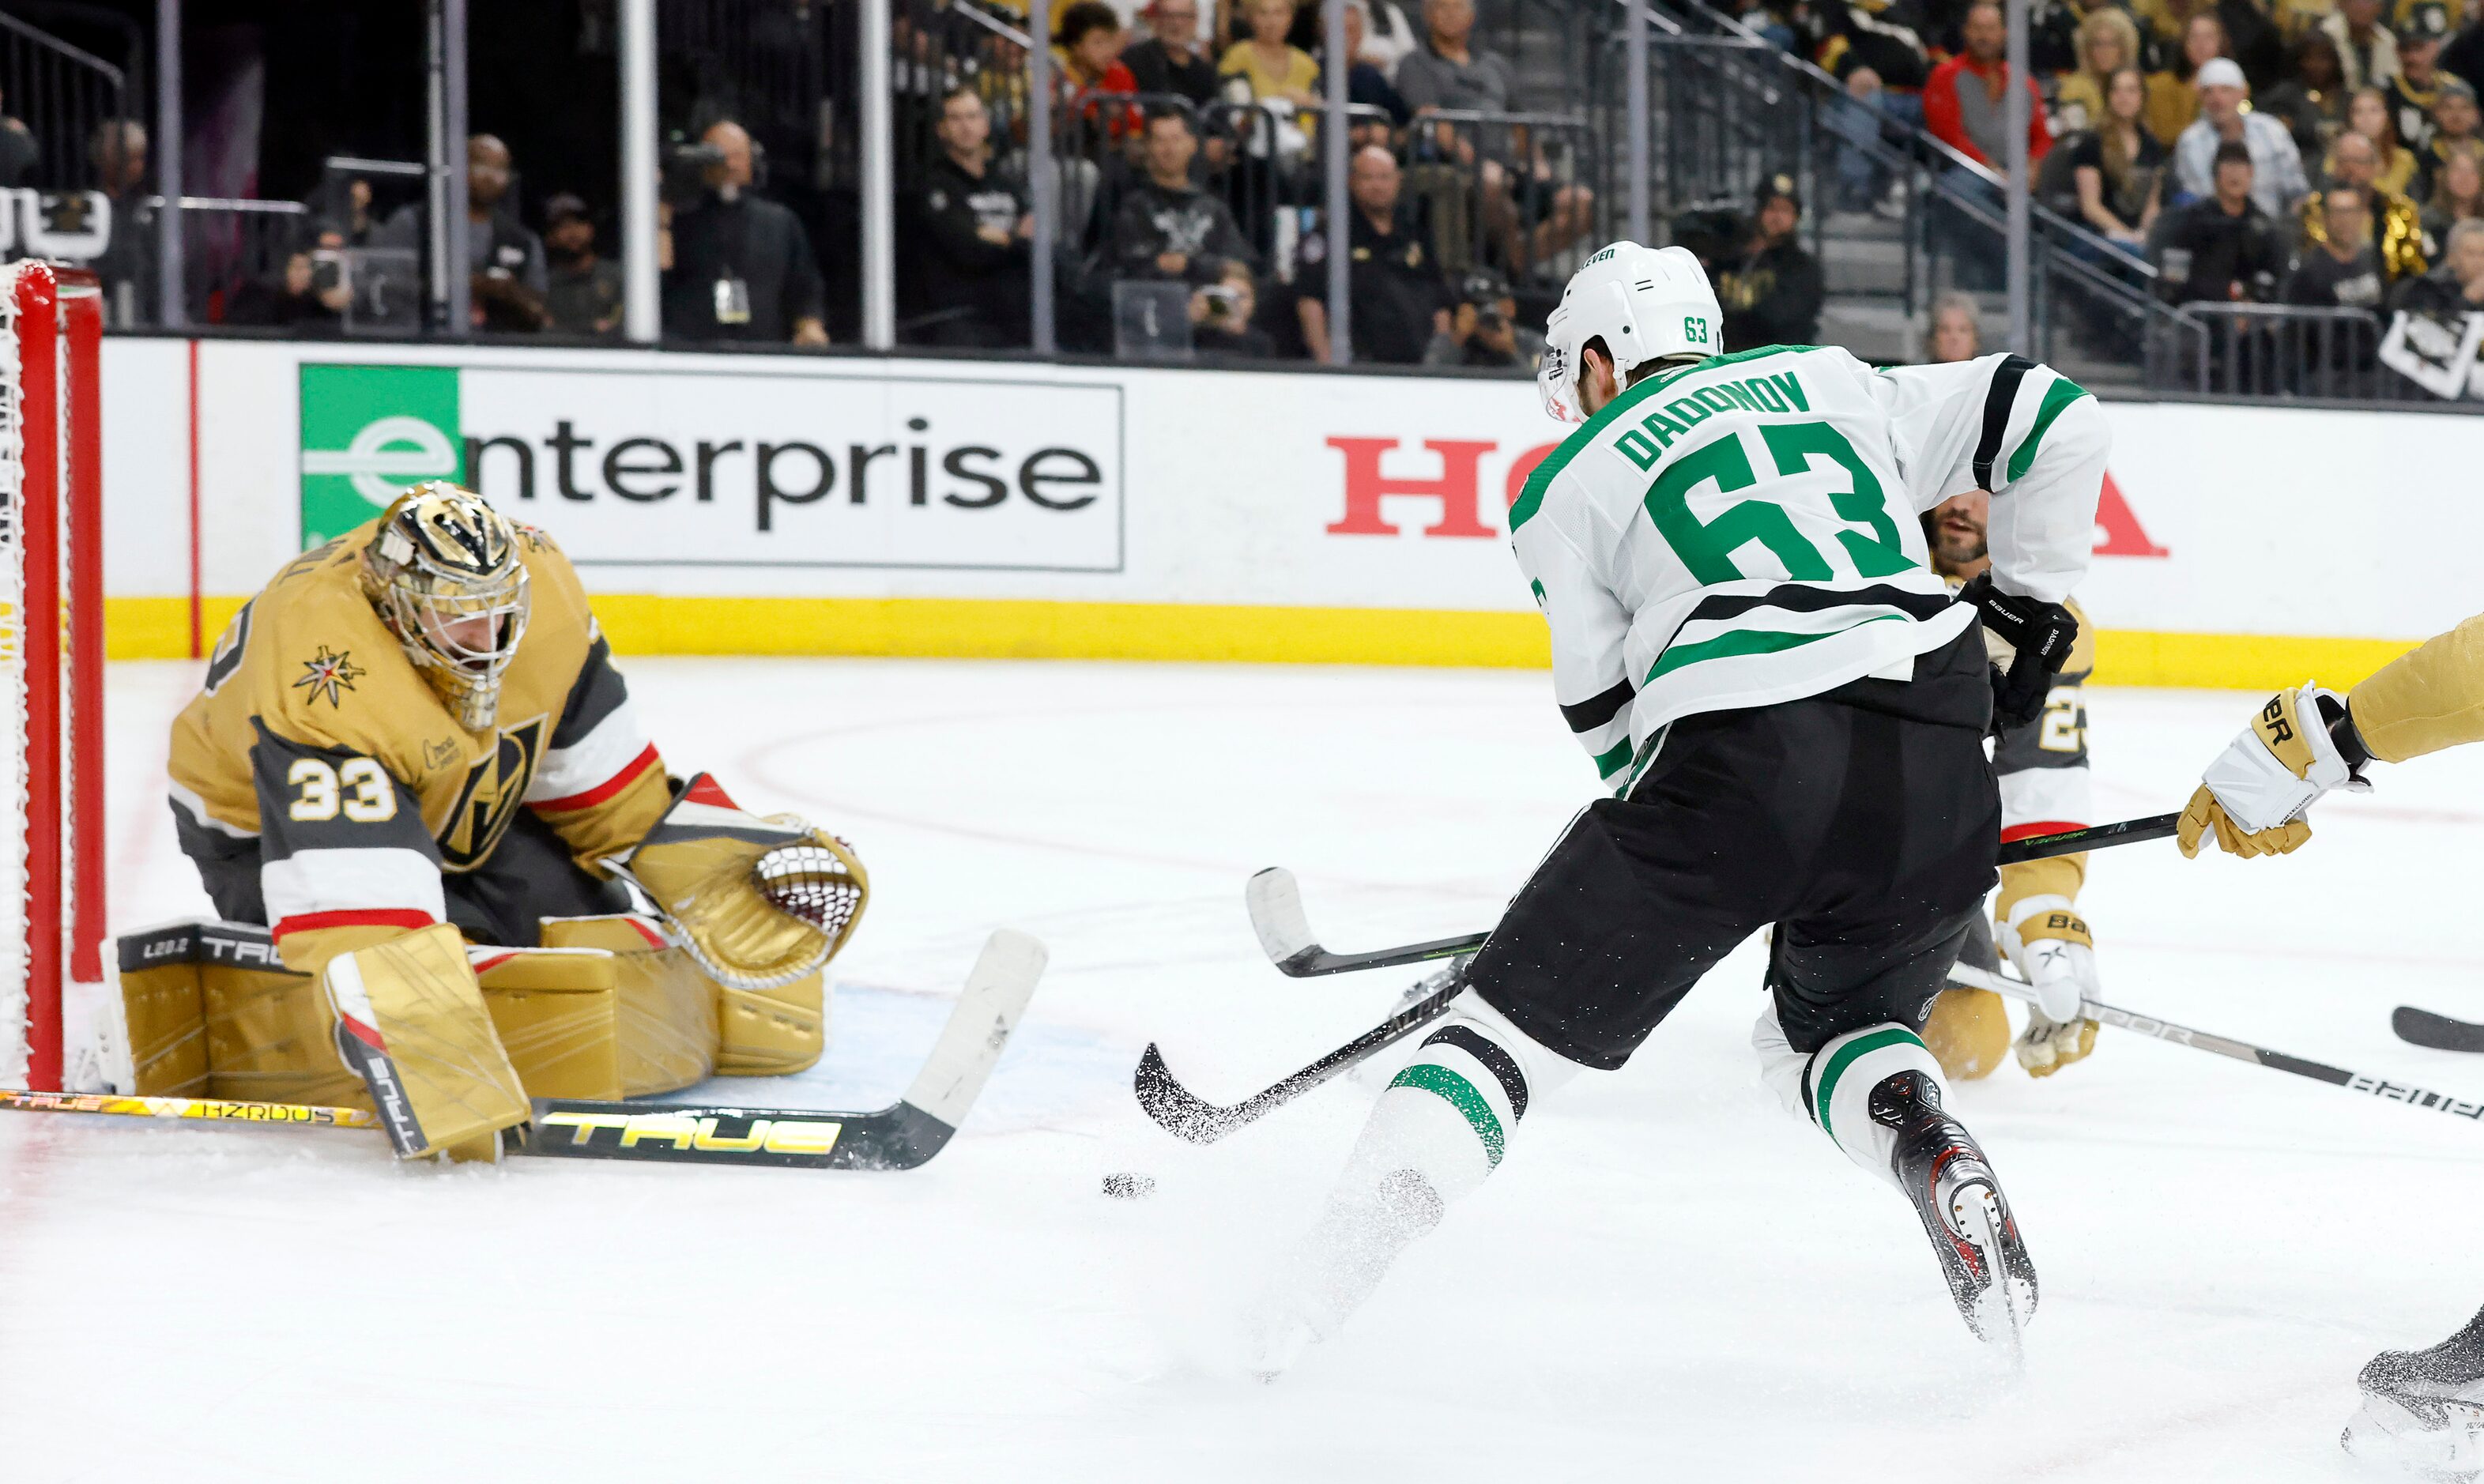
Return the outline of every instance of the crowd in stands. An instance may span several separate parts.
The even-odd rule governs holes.
[[[2484,144],[2477,99],[2484,83],[2484,7],[2456,0],[2034,0],[2027,78],[2009,77],[2002,9],[1991,0],[1805,0],[1745,16],[1842,80],[1864,137],[1882,120],[1922,126],[1959,156],[2000,170],[2010,88],[2023,88],[2030,101],[2027,147],[2037,200],[2120,251],[2155,265],[2158,294],[2171,303],[2266,303],[2364,311],[2379,325],[2399,309],[2449,313],[2484,305]],[[1842,209],[1876,206],[1892,184],[1859,148],[1839,161]]]

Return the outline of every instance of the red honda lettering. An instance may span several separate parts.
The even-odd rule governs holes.
[[[1443,473],[1435,479],[1393,478],[1381,473],[1382,455],[1400,446],[1396,439],[1330,437],[1325,442],[1345,457],[1345,511],[1343,519],[1325,527],[1332,534],[1399,534],[1399,528],[1382,519],[1381,502],[1385,498],[1420,496],[1440,500],[1443,508],[1440,522],[1423,529],[1425,536],[1492,537],[1498,533],[1479,520],[1479,459],[1498,448],[1497,443],[1425,439],[1422,445],[1442,458]]]

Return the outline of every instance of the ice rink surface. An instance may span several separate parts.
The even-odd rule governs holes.
[[[1384,1015],[1412,971],[1287,982],[1259,958],[1240,904],[1251,870],[1289,864],[1332,947],[1362,948],[1484,928],[1594,784],[1538,673],[974,662],[624,661],[638,704],[676,772],[707,768],[752,807],[796,809],[850,836],[873,871],[876,900],[841,968],[833,1044],[820,1070],[733,1094],[812,1106],[879,1106],[909,1078],[987,930],[1011,924],[1046,940],[1052,966],[1022,1031],[956,1143],[919,1173],[866,1175],[513,1161],[498,1169],[395,1168],[374,1135],[0,1116],[0,1457],[23,1479],[1100,1481],[1755,1479],[2320,1480],[2357,1477],[2335,1444],[2359,1365],[2377,1349],[2434,1342],[2484,1303],[2484,1128],[2108,1029],[2092,1060],[2040,1083],[2010,1067],[1954,1095],[2012,1195],[2044,1285],[2022,1378],[1995,1371],[1956,1318],[1913,1213],[1761,1089],[1747,1042],[1761,961],[1752,943],[1715,971],[1621,1073],[1588,1076],[1531,1112],[1497,1176],[1407,1258],[1345,1333],[1271,1388],[1238,1375],[1233,1313],[1335,1174],[1373,1093],[1343,1081],[1207,1150],[1174,1143],[1136,1111],[1127,1073],[1148,1039],[1204,1096],[1230,1101],[1335,1046]],[[2387,1020],[2399,1002],[2484,1019],[2473,857],[2484,841],[2484,752],[2382,769],[2376,796],[2325,802],[2308,850],[2282,861],[2182,860],[2169,842],[2096,855],[2087,894],[2109,1000],[2125,1008],[2453,1093],[2484,1094],[2484,1061],[2397,1043]],[[165,731],[198,667],[117,665],[110,688],[113,923],[126,927],[206,909],[161,802]],[[2254,696],[2091,688],[2098,811],[2110,819],[2174,809]],[[1127,1169],[1158,1178],[1150,1201],[1103,1200],[1099,1177]]]

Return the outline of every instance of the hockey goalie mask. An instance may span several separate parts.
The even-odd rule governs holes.
[[[1699,260],[1685,247],[1650,248],[1621,240],[1594,253],[1573,277],[1546,324],[1546,347],[1537,375],[1547,414],[1563,422],[1583,422],[1587,416],[1578,398],[1578,378],[1582,368],[1581,348],[1591,339],[1601,339],[1611,356],[1617,379],[1626,385],[1629,374],[1639,365],[1666,357],[1683,355],[1711,356],[1721,353],[1721,309]]]
[[[364,556],[363,580],[366,595],[424,678],[466,731],[479,733],[491,729],[496,719],[501,679],[526,629],[529,608],[528,575],[519,553],[516,526],[477,496],[440,480],[415,485],[391,505]]]

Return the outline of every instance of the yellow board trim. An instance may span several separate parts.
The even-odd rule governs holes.
[[[742,598],[609,594],[595,598],[595,609],[617,653],[628,655],[769,655],[1022,659],[1081,659],[1542,668],[1550,666],[1548,630],[1535,612],[944,599]],[[2342,690],[2412,647],[2416,641],[2102,630],[2096,633],[2095,681],[2098,685],[2270,689],[2312,679]],[[176,659],[190,656],[188,600],[180,598],[113,598],[106,601],[107,649],[113,659]],[[244,600],[223,596],[202,603],[202,630],[208,647]]]

